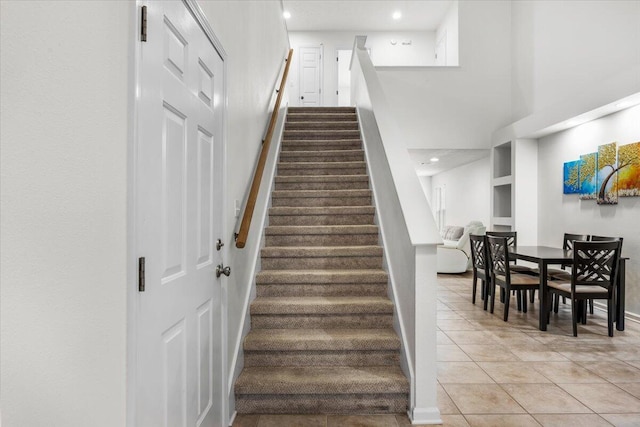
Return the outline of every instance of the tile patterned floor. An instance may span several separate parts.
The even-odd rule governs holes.
[[[503,305],[497,302],[494,315],[484,311],[480,301],[471,305],[471,277],[466,275],[438,275],[438,321],[437,344],[438,366],[438,404],[445,426],[525,427],[529,426],[562,427],[568,426],[591,427],[607,426],[640,427],[640,324],[627,321],[625,332],[616,331],[613,339],[607,336],[606,313],[599,311],[589,317],[587,325],[579,325],[578,338],[572,337],[570,305],[562,305],[558,314],[553,314],[547,332],[538,331],[538,302],[529,307],[529,313],[518,312],[512,299],[508,322],[502,322]],[[359,416],[355,415],[239,415],[235,420],[233,427],[357,427],[401,427],[411,425],[406,415]]]

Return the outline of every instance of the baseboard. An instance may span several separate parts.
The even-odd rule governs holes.
[[[434,425],[443,424],[439,410],[436,406],[431,408],[415,408],[407,413],[412,425]]]
[[[632,312],[625,311],[625,320],[631,321],[636,323],[640,323],[640,315]],[[607,312],[607,308],[606,304],[596,301],[594,301],[594,309],[596,309],[605,313]]]
[[[233,424],[237,415],[237,411],[234,411],[230,418],[228,426],[231,427]]]

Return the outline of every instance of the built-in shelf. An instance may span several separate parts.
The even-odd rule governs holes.
[[[512,175],[512,147],[511,142],[508,142],[494,147],[493,158],[493,178],[500,178],[510,176]]]
[[[512,184],[505,184],[501,185],[495,185],[493,188],[493,217],[511,217],[511,199],[512,201],[511,192]]]
[[[495,178],[493,180],[493,186],[496,186],[509,185],[513,183],[513,177],[511,176],[503,176],[505,177]]]
[[[513,226],[513,218],[511,217],[493,217],[491,222],[495,225],[511,227]]]

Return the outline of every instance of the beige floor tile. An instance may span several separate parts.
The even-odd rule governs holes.
[[[640,361],[627,361],[627,363],[637,368],[640,368]]]
[[[441,331],[437,331],[436,334],[436,340],[437,344],[447,345],[454,344],[454,343],[445,333]]]
[[[530,362],[539,362],[562,361],[567,361],[568,359],[560,353],[552,351],[533,351],[517,347],[515,348],[511,348],[512,353],[514,353],[520,360]]]
[[[327,415],[327,427],[396,427],[398,426],[395,415]]]
[[[616,385],[634,396],[640,399],[640,383],[618,383]]]
[[[438,319],[437,322],[438,327],[443,331],[447,332],[448,331],[470,331],[478,329],[468,321],[463,319]]]
[[[327,427],[327,415],[261,415],[257,427]]]
[[[611,427],[611,424],[597,414],[535,414],[534,417],[543,427]]]
[[[233,427],[257,427],[260,415],[237,415],[232,423]]]
[[[564,383],[602,383],[607,381],[576,362],[547,362],[535,366],[535,369],[547,378],[557,384]]]
[[[447,384],[456,383],[460,384],[471,383],[478,383],[482,384],[487,383],[495,383],[475,362],[438,362],[437,371],[437,377],[440,384]]]
[[[622,361],[612,360],[607,361],[581,362],[578,363],[598,375],[614,383],[627,383],[640,382],[640,369],[632,366]]]
[[[442,384],[445,390],[459,409],[463,415],[466,414],[516,414],[525,412],[523,408],[497,384]]]
[[[633,361],[640,362],[640,345],[627,345],[626,348],[621,348],[618,350],[612,351],[611,354],[614,357],[620,360],[631,362]]]
[[[401,414],[403,415],[397,415],[395,416],[397,424],[400,427],[431,427],[431,425],[413,424],[411,424],[411,422],[409,418],[406,414]]]
[[[472,427],[538,427],[541,425],[530,415],[466,415],[465,417],[468,423]]]
[[[612,356],[606,352],[598,351],[563,351],[559,353],[568,360],[579,362],[592,361],[594,362],[599,361],[610,361],[612,358]]]
[[[632,413],[637,412],[640,407],[640,400],[623,390],[612,384],[605,383],[603,384],[596,384],[589,386],[582,384],[558,384],[561,387],[596,413],[604,414],[605,413],[613,414],[618,413]]]
[[[524,332],[507,330],[501,329],[502,330],[490,331],[490,332],[495,338],[499,342],[505,345],[509,345],[514,346],[518,345],[525,346],[535,346],[541,343],[535,340],[535,339]]]
[[[461,315],[454,311],[441,311],[437,313],[437,318],[438,320],[449,319],[459,320],[464,319]]]
[[[455,343],[459,345],[464,344],[487,344],[496,343],[496,340],[488,332],[484,331],[448,331],[447,336]]]
[[[464,416],[460,415],[442,415],[441,418],[443,422],[443,427],[470,427]]]
[[[503,389],[518,402],[528,413],[590,413],[590,410],[564,390],[554,384],[502,384]]]
[[[531,384],[538,383],[550,383],[550,381],[538,371],[534,369],[533,364],[520,362],[477,362],[479,366],[499,384],[518,383],[527,383]]]
[[[640,413],[633,414],[603,414],[602,417],[604,418],[616,427],[636,427],[640,426]]]
[[[470,357],[457,345],[437,345],[437,361],[471,361]]]
[[[514,354],[510,352],[508,348],[504,346],[495,344],[491,345],[463,344],[459,346],[473,361],[510,361],[517,360],[517,358]]]
[[[460,414],[460,411],[444,389],[439,383],[437,386],[437,403],[440,413],[449,415],[454,414]]]

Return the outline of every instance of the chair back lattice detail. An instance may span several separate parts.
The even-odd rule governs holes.
[[[589,241],[589,235],[582,235],[566,233],[565,232],[563,240],[563,250],[573,250],[574,242],[577,241]],[[562,264],[562,270],[568,267],[572,267],[571,266],[570,262],[566,264]]]
[[[485,241],[486,239],[484,235],[470,235],[472,264],[478,270],[483,271],[488,268]]]
[[[501,237],[506,238],[507,246],[510,247],[517,247],[517,232],[515,231],[506,231],[502,232],[494,231],[490,231],[486,232],[487,237],[488,236]]]
[[[507,237],[496,237],[489,235],[487,237],[487,243],[490,263],[489,264],[493,277],[498,276],[504,276],[509,282],[510,274],[508,266],[508,257],[507,253],[508,241]]]
[[[620,252],[620,241],[590,242],[580,242],[576,241],[573,248],[574,262],[573,269],[572,292],[577,285],[583,285],[600,286],[612,291],[614,287],[615,283]]]

